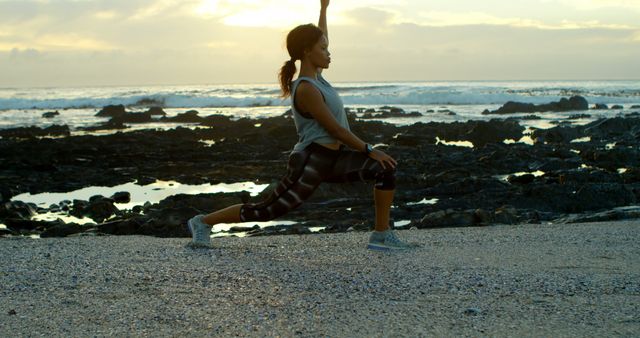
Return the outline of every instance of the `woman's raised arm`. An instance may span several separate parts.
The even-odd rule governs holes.
[[[321,4],[320,14],[319,19],[318,26],[324,33],[324,34],[327,39],[327,41],[329,40],[328,33],[326,14],[327,8],[329,5],[330,0],[320,0]]]

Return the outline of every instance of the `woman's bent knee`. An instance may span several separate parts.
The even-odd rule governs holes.
[[[390,169],[382,171],[376,175],[376,181],[375,188],[381,190],[394,190],[396,186],[396,180],[395,169]]]

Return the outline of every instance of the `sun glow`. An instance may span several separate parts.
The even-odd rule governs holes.
[[[305,3],[301,3],[296,1],[276,1],[268,0],[264,1],[250,0],[203,0],[194,10],[195,14],[202,17],[213,18],[219,18],[226,25],[231,26],[254,27],[268,27],[272,28],[289,27],[300,23],[301,18],[316,16],[316,8]]]

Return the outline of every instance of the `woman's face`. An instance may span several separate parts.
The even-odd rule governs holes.
[[[318,41],[313,47],[312,49],[307,51],[306,54],[307,59],[317,68],[322,68],[327,69],[331,60],[330,57],[330,53],[328,49],[328,41],[323,34]]]

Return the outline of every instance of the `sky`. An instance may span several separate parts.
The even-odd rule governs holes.
[[[331,0],[327,15],[332,64],[322,75],[334,82],[387,81],[485,80],[565,80],[640,79],[640,0]],[[319,0],[0,0],[0,87],[51,86],[141,85],[253,83],[277,83],[277,73],[288,56],[285,43],[287,33],[297,25],[318,22]]]

